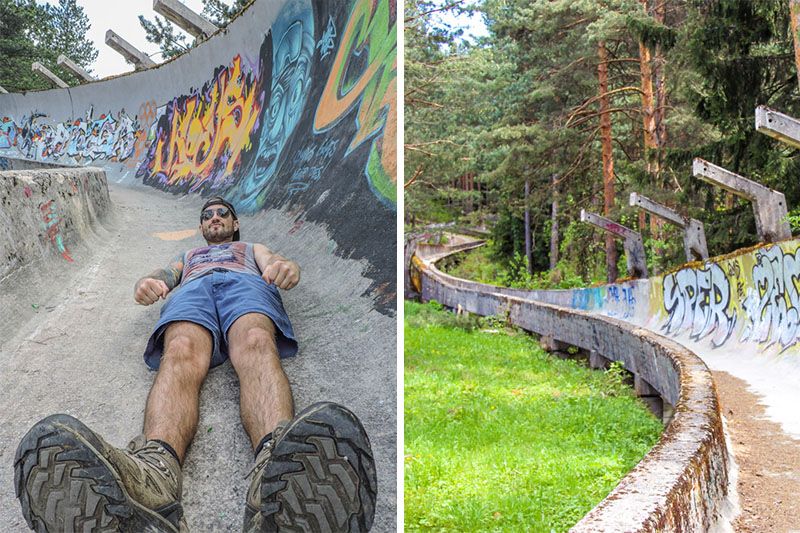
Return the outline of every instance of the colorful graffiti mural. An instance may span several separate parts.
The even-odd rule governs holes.
[[[350,16],[329,77],[317,109],[314,126],[316,131],[324,131],[339,120],[354,105],[359,101],[358,128],[347,149],[347,154],[368,139],[374,138],[366,172],[376,193],[396,203],[396,121],[397,105],[396,82],[397,60],[396,56],[397,40],[396,23],[393,19],[388,1],[358,0]],[[366,49],[368,53],[367,66],[357,76],[352,65]]]
[[[42,160],[58,160],[64,158],[75,164],[84,164],[99,160],[122,162],[131,156],[134,148],[138,127],[136,119],[120,113],[115,117],[112,113],[104,113],[97,119],[92,118],[93,110],[89,109],[86,118],[52,124],[41,121],[47,116],[37,112],[23,117],[19,125],[11,117],[4,117],[0,123],[0,149],[16,149],[19,155],[29,159]]]
[[[247,72],[238,55],[227,69],[219,68],[212,81],[194,94],[180,96],[161,108],[149,135],[138,134],[137,148],[144,137],[149,139],[147,155],[135,174],[146,183],[176,191],[192,192],[206,188],[223,190],[245,212],[262,208],[269,195],[282,195],[289,199],[324,179],[330,160],[347,157],[358,147],[372,140],[363,162],[363,173],[373,193],[393,209],[396,203],[396,16],[389,1],[358,1],[344,13],[328,13],[325,28],[315,28],[313,6],[307,1],[287,3],[268,31],[255,68]],[[319,70],[327,71],[320,91],[312,91],[312,79],[318,79]],[[313,111],[314,123],[309,129],[302,117]],[[342,20],[343,32],[337,28],[337,18]],[[354,127],[339,127],[352,120]],[[302,143],[291,140],[302,135]],[[336,36],[342,36],[337,50]],[[312,92],[320,97],[311,100]]]
[[[311,83],[311,68],[314,51],[314,30],[312,12],[309,4],[302,9],[283,10],[267,36],[266,46],[262,46],[262,61],[268,60],[271,55],[272,62],[266,62],[271,68],[271,76],[265,71],[265,77],[271,77],[268,101],[262,121],[257,153],[249,171],[239,178],[231,191],[231,196],[242,209],[256,209],[263,205],[265,197],[272,189],[270,185],[279,167],[283,151],[300,120]],[[278,43],[273,50],[270,39],[274,36],[278,38]]]
[[[391,0],[354,0],[349,6],[344,3],[312,3],[308,0],[287,1],[266,33],[258,58],[245,60],[240,53],[227,65],[216,67],[212,78],[200,88],[161,104],[150,101],[141,104],[134,118],[122,111],[105,113],[95,119],[91,108],[83,119],[55,122],[43,114],[32,112],[18,121],[5,116],[0,123],[0,149],[16,150],[25,158],[84,164],[99,160],[136,165],[136,177],[148,184],[177,192],[196,192],[214,188],[226,193],[244,212],[263,208],[269,194],[292,198],[325,181],[331,160],[353,158],[361,160],[362,175],[373,194],[391,209],[396,209],[397,105],[397,40],[396,3]]]
[[[189,191],[197,190],[201,185],[208,183],[212,189],[231,184],[241,160],[241,153],[251,146],[250,136],[256,122],[263,103],[259,98],[254,77],[243,72],[241,56],[236,56],[229,67],[218,69],[212,81],[191,95],[178,97],[163,108],[153,134],[148,136],[154,139],[136,175],[147,183],[157,182],[167,186],[188,186]]]

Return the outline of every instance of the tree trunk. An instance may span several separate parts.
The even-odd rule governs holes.
[[[796,66],[799,84],[800,82],[800,34],[797,33],[800,29],[800,0],[790,0],[790,9],[791,27],[793,36],[794,44]]]
[[[553,197],[551,215],[551,228],[550,251],[550,270],[554,270],[558,264],[559,242],[558,209],[559,193],[558,175],[553,175]]]
[[[660,182],[660,165],[661,151],[666,145],[666,126],[665,121],[666,99],[666,90],[664,60],[660,45],[655,45],[655,54],[650,49],[643,41],[639,42],[641,68],[642,90],[642,113],[644,124],[644,150],[648,173],[652,176],[652,184],[663,186]],[[661,241],[663,237],[663,220],[654,216],[650,216],[650,234],[653,241]],[[661,3],[652,10],[648,7],[648,0],[642,0],[643,9],[658,22],[663,24],[664,16],[664,8]],[[664,257],[665,251],[660,245],[653,244],[653,253],[658,257]],[[645,228],[645,220],[644,211],[639,211],[639,226],[642,232]],[[659,261],[655,261],[654,268],[654,273],[658,273],[660,269]]]
[[[613,152],[610,115],[609,110],[610,104],[608,94],[608,51],[605,45],[605,41],[600,41],[599,48],[598,80],[599,82],[601,137],[604,187],[604,216],[609,217],[613,209],[615,196],[614,183],[614,175]],[[609,283],[615,282],[618,277],[618,271],[617,267],[618,255],[614,236],[606,232],[606,262],[607,278]]]
[[[530,210],[529,201],[530,189],[529,180],[526,180],[525,185],[525,210],[524,214],[525,224],[525,247],[527,266],[527,271],[531,276],[533,273],[531,242],[530,221]]]

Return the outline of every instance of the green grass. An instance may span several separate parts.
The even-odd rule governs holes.
[[[620,371],[596,372],[571,361],[559,360],[543,352],[532,338],[524,334],[486,333],[474,327],[475,318],[457,317],[421,304],[406,303],[404,417],[405,531],[461,531],[565,532],[599,502],[657,441],[662,426],[622,383]]]

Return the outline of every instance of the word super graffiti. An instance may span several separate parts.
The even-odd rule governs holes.
[[[53,200],[41,206],[40,210],[43,216],[43,225],[47,233],[48,237],[65,259],[72,261],[69,250],[64,246],[59,227],[61,222]]]
[[[717,264],[709,263],[700,268],[694,269],[684,269],[663,277],[663,302],[668,318],[663,328],[672,335],[688,330],[692,339],[699,340],[713,333],[712,342],[715,347],[722,345],[730,336],[737,320],[735,310],[729,314],[730,292],[729,280],[721,267]]]
[[[798,284],[800,280],[800,258],[795,253],[784,252],[778,245],[765,250],[759,250],[756,254],[756,263],[753,269],[753,288],[742,305],[747,320],[741,335],[741,341],[747,340],[769,345],[779,342],[782,349],[786,349],[796,343],[800,334],[800,298],[798,292]]]

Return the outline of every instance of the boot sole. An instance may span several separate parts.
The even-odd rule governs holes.
[[[272,452],[270,459],[262,474],[260,532],[364,532],[370,530],[374,518],[377,484],[375,465],[368,437],[362,425],[354,414],[342,406],[329,402],[323,402],[312,405],[297,415],[282,433]]]
[[[16,451],[14,466],[15,474],[15,490],[28,526],[39,533],[51,533],[75,531],[97,533],[118,532],[177,533],[178,530],[154,512],[142,506],[130,498],[113,466],[101,455],[102,445],[96,434],[78,420],[68,415],[57,414],[40,421],[23,437]]]

